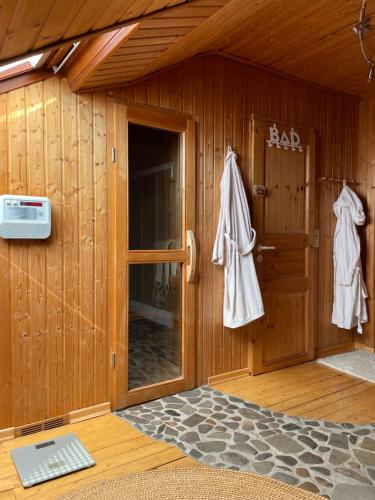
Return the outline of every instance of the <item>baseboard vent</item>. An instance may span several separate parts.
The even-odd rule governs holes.
[[[15,428],[15,437],[19,437],[28,435],[40,432],[46,430],[51,429],[65,425],[69,423],[69,418],[67,414],[63,416],[58,417],[51,419],[47,419],[47,420]]]

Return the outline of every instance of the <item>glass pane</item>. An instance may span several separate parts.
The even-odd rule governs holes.
[[[129,123],[129,132],[128,130],[129,154],[129,250],[170,249],[181,248],[182,213],[181,180],[181,134],[173,132]]]
[[[181,375],[182,350],[181,333],[181,264],[164,262],[153,264],[129,264],[129,317],[128,350],[128,390],[177,378]]]

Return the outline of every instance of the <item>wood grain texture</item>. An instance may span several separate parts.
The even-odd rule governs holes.
[[[250,327],[234,330],[222,328],[223,270],[211,264],[211,256],[220,207],[220,184],[226,146],[230,143],[238,155],[238,161],[249,198],[251,193],[250,128],[252,114],[315,129],[316,133],[316,177],[327,176],[356,178],[357,174],[358,101],[353,98],[285,78],[240,62],[218,56],[205,56],[133,85],[111,91],[110,95],[121,96],[125,101],[146,104],[165,109],[192,113],[197,121],[197,239],[199,247],[199,283],[197,299],[197,383],[204,382],[211,376],[247,367],[249,355],[252,345],[249,339]],[[320,229],[321,245],[318,252],[317,336],[315,346],[316,350],[353,342],[353,334],[337,328],[331,324],[332,301],[332,246],[335,223],[332,205],[338,195],[338,186],[318,183],[316,191],[316,214],[315,227]]]
[[[72,95],[66,82],[56,77],[0,96],[0,179],[1,193],[47,193],[53,201],[53,235],[49,241],[24,243],[0,240],[0,274],[5,285],[1,293],[0,310],[2,325],[0,360],[0,398],[11,403],[0,407],[1,428],[24,425],[38,416],[52,417],[109,400],[110,385],[109,342],[113,348],[112,298],[108,294],[108,279],[114,280],[112,263],[110,276],[107,262],[114,229],[108,226],[108,206],[113,186],[108,186],[108,169],[113,168],[104,133],[113,136],[104,95]],[[252,113],[313,128],[317,133],[316,176],[357,177],[358,103],[356,99],[284,78],[226,58],[212,56],[198,59],[153,78],[111,93],[129,103],[146,104],[162,109],[186,113],[194,117],[196,124],[196,232],[198,248],[198,288],[196,296],[196,384],[207,382],[207,377],[248,367],[252,347],[247,327],[233,331],[222,328],[223,271],[210,263],[219,212],[219,184],[222,172],[225,148],[230,143],[238,154],[238,161],[248,194],[251,186],[250,155],[250,122]],[[336,186],[317,184],[317,225],[322,233],[318,259],[318,308],[316,349],[322,349],[353,342],[353,335],[331,326],[332,284],[332,237],[335,223],[332,213],[332,203],[339,192]]]
[[[129,29],[129,35],[124,42],[113,48],[99,67],[91,66],[84,80],[73,82],[73,89],[78,90],[110,86],[133,80],[152,71],[158,63],[159,58],[165,57],[169,50],[173,50],[174,46],[182,43],[186,36],[210,17],[220,11],[223,6],[229,3],[228,0],[194,0],[193,4],[180,7],[177,12],[173,12],[161,14],[155,19],[146,20],[137,26],[134,34]],[[184,50],[190,50],[186,44]],[[151,6],[145,11],[150,10]]]
[[[133,472],[157,469],[207,467],[185,455],[181,451],[169,444],[155,441],[135,429],[126,422],[112,415],[105,415],[85,421],[0,443],[0,499],[53,499],[58,495],[76,488],[83,487],[95,481],[109,479]],[[213,384],[214,388],[272,409],[278,411],[310,418],[323,418],[335,422],[352,421],[358,424],[365,424],[375,421],[374,384],[335,371],[320,365],[309,363],[252,378],[247,376],[235,380],[219,381]],[[75,432],[98,464],[93,468],[84,470],[49,481],[29,489],[23,489],[9,452],[12,448],[50,439],[70,432]]]
[[[78,96],[71,93],[65,81],[56,77],[1,95],[0,153],[2,158],[0,179],[1,193],[14,193],[49,196],[52,203],[52,235],[47,241],[0,241],[0,272],[4,286],[0,308],[2,327],[1,344],[0,395],[2,403],[0,411],[0,427],[18,426],[56,416],[78,409],[107,401],[107,319],[107,198],[106,131],[105,96]]]
[[[366,216],[366,223],[364,227],[358,228],[361,240],[361,248],[362,262],[368,294],[367,304],[369,319],[369,323],[364,326],[364,335],[356,335],[356,341],[368,347],[373,351],[375,350],[375,304],[374,300],[375,286],[375,186],[375,128],[374,124],[375,110],[375,99],[369,99],[363,101],[360,106],[359,143],[359,160],[358,164],[360,184],[359,187],[359,195],[364,205]]]
[[[375,406],[372,401],[375,390],[374,384],[311,362],[254,377],[243,377],[239,379],[217,383],[213,386],[224,392],[230,393],[276,411],[307,418],[320,419],[336,422],[352,422],[358,424],[363,424],[373,421],[375,414]]]
[[[186,268],[189,261],[189,251],[186,244],[186,230],[195,231],[195,122],[184,116],[139,106],[131,106],[109,101],[107,111],[114,118],[113,127],[115,131],[115,167],[109,176],[110,185],[116,187],[111,196],[115,201],[113,208],[111,202],[111,222],[115,227],[111,249],[111,260],[115,259],[111,284],[110,293],[113,297],[111,325],[115,333],[116,370],[115,375],[115,391],[110,395],[114,408],[121,408],[192,388],[194,384],[195,283],[186,283]],[[154,264],[158,262],[178,262],[181,266],[181,280],[178,303],[176,305],[176,324],[181,322],[181,349],[177,349],[181,358],[181,375],[170,380],[158,381],[146,388],[138,387],[130,390],[128,386],[128,353],[132,354],[129,345],[129,326],[131,311],[132,268],[129,264],[141,263]],[[143,231],[142,220],[135,216],[146,201],[141,200],[135,205],[131,198],[135,186],[131,180],[142,162],[142,149],[138,149],[135,157],[134,152],[134,137],[129,130],[136,124],[173,131],[177,135],[180,151],[167,153],[174,163],[174,182],[178,183],[178,175],[182,177],[177,203],[170,199],[170,190],[166,195],[159,191],[157,205],[166,202],[166,209],[161,218],[161,231],[169,230],[168,213],[181,204],[181,214],[179,220],[173,217],[180,232],[164,233],[163,238],[180,234],[181,246],[177,246],[178,250],[151,250],[146,246],[132,246],[132,233]],[[146,168],[159,161],[157,148],[150,164],[146,155],[143,160]],[[152,231],[151,227],[145,225],[146,231]],[[144,287],[151,286],[145,281]],[[151,148],[152,135],[149,143]]]
[[[133,81],[199,54],[210,52],[221,52],[245,59],[259,65],[270,67],[279,72],[343,92],[364,97],[372,96],[374,87],[367,82],[367,67],[361,55],[359,44],[351,29],[358,21],[359,7],[357,0],[348,0],[338,5],[335,0],[299,0],[294,3],[282,1],[260,0],[253,2],[246,0],[194,0],[190,2],[161,0],[154,1],[138,0],[123,2],[116,0],[100,3],[95,0],[46,0],[42,2],[26,0],[20,2],[5,2],[1,3],[0,60],[22,55],[34,50],[53,48],[69,40],[68,46],[80,36],[91,36],[95,30],[120,28],[116,23],[134,19],[141,22],[138,32],[111,54],[104,64],[87,74],[74,83],[74,89],[103,88]],[[366,43],[370,55],[375,48],[374,36],[366,36]],[[375,12],[374,5],[368,1],[367,14],[372,17]],[[175,6],[174,10],[159,11]],[[152,15],[146,18],[136,16]]]
[[[10,312],[10,295],[9,291],[10,283],[10,269],[9,265],[10,255],[10,249],[5,240],[0,239],[0,274],[3,285],[0,290],[0,315],[5,334],[0,335],[0,375],[0,401],[12,401],[13,395],[12,354],[11,321]],[[8,185],[8,136],[7,132],[8,126],[8,100],[6,95],[0,96],[0,114],[1,118],[0,137],[0,147],[1,163],[2,167],[0,177],[0,188],[1,192],[6,192]],[[5,428],[9,426],[9,422],[13,422],[13,402],[8,405],[2,405],[3,409],[0,413],[0,428]]]
[[[24,55],[31,52],[59,42],[67,41],[71,43],[78,37],[90,31],[107,28],[107,30],[116,29],[113,25],[117,22],[123,22],[135,17],[150,15],[154,12],[167,7],[179,6],[184,0],[173,2],[166,0],[161,0],[157,2],[146,2],[142,0],[135,0],[129,9],[129,2],[125,3],[114,0],[100,4],[95,0],[46,0],[42,2],[36,2],[32,0],[26,0],[21,2],[1,1],[0,6],[1,17],[0,40],[0,60]]]
[[[305,0],[299,0],[289,4],[284,1],[260,0],[253,2],[246,0],[199,0],[194,5],[182,6],[178,15],[164,15],[141,23],[138,33],[114,52],[100,69],[94,72],[81,88],[103,88],[110,85],[119,85],[123,82],[131,82],[199,54],[210,52],[225,53],[297,78],[353,95],[368,96],[373,95],[373,86],[367,83],[367,67],[361,55],[358,41],[350,28],[358,22],[359,5],[357,0],[349,0],[338,5],[334,0],[318,0],[312,3]],[[366,45],[370,54],[375,48],[374,36],[366,36]],[[374,5],[368,1],[366,14],[374,16]]]
[[[316,323],[316,251],[313,246],[315,222],[315,134],[313,129],[295,129],[299,135],[304,152],[270,148],[265,144],[274,120],[266,121],[254,117],[252,124],[252,160],[253,184],[266,186],[266,196],[252,196],[253,222],[257,232],[257,245],[253,252],[260,286],[263,296],[265,315],[250,327],[253,345],[253,358],[250,364],[253,375],[314,359]],[[277,122],[278,132],[288,131],[292,124]],[[259,251],[259,245],[272,246],[268,251]]]

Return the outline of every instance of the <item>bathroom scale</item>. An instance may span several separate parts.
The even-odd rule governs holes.
[[[29,487],[39,483],[90,467],[95,466],[95,462],[74,432],[48,440],[11,450],[11,455],[22,483],[23,487]]]

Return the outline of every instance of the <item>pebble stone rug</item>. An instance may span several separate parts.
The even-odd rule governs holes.
[[[332,500],[375,500],[375,423],[361,426],[348,423],[338,424],[321,421],[308,420],[271,411],[254,404],[216,390],[207,385],[196,389],[116,412],[115,414],[131,423],[134,427],[155,439],[174,444],[186,454],[202,463],[212,466],[256,473],[267,476],[321,495]]]

